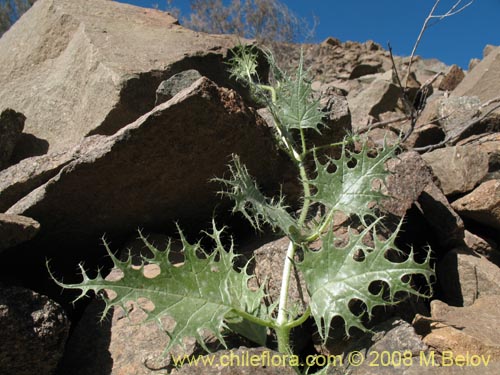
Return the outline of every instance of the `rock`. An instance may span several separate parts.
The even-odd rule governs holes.
[[[483,58],[485,58],[492,52],[497,48],[497,46],[489,44],[488,44],[484,47],[483,52]]]
[[[155,106],[160,104],[169,100],[182,90],[188,87],[201,77],[200,73],[197,70],[191,69],[176,74],[166,80],[161,82],[156,92],[156,97]]]
[[[481,62],[481,60],[477,58],[473,58],[469,61],[468,68],[468,72],[470,72],[476,66]]]
[[[444,257],[439,263],[437,269],[437,278],[440,284],[444,301],[450,305],[457,306],[470,306],[479,298],[486,295],[493,295],[497,294],[500,287],[500,268],[482,256],[465,247],[461,247],[447,252]]]
[[[69,340],[59,370],[60,374],[88,375],[127,374],[142,375],[163,374],[173,367],[170,355],[164,352],[165,348],[169,341],[168,335],[162,330],[156,322],[141,324],[146,314],[134,304],[127,305],[127,317],[122,309],[113,309],[102,323],[99,318],[104,308],[104,303],[95,299],[87,308]],[[195,339],[185,341],[186,349],[174,348],[170,354],[175,355],[193,355],[195,347]],[[175,322],[167,317],[162,319],[162,323],[166,329],[173,329]]]
[[[237,349],[219,351],[215,353],[206,355],[205,358],[212,357],[214,362],[213,366],[202,365],[194,366],[185,365],[180,368],[172,371],[172,375],[258,375],[262,374],[267,375],[292,375],[296,374],[295,370],[291,367],[286,365],[289,357],[277,352],[264,348],[249,348],[241,347]],[[253,357],[254,364],[250,364]]]
[[[27,241],[34,237],[40,228],[40,224],[32,219],[24,216],[0,214],[0,253],[4,250],[10,248]]]
[[[8,166],[15,147],[23,130],[26,117],[22,114],[11,109],[4,109],[0,115],[0,171]]]
[[[412,363],[418,363],[421,353],[423,353],[429,348],[422,342],[422,338],[416,334],[414,329],[408,322],[395,318],[393,318],[373,328],[374,334],[367,334],[349,348],[344,355],[344,373],[348,373],[354,375],[363,375],[374,374],[373,370],[375,362],[379,364],[376,374],[401,374],[403,370],[401,366],[397,366],[384,360],[385,367],[380,365],[381,357],[386,353],[401,353],[402,356],[410,356]],[[349,366],[349,355],[355,352],[360,352],[366,360],[358,366]],[[378,360],[374,360],[377,353],[379,357]],[[397,363],[398,359],[393,362]]]
[[[465,126],[477,113],[481,104],[479,97],[466,97],[468,96],[456,97],[442,97],[437,104],[439,123],[447,135],[451,138],[458,136],[463,130]],[[467,135],[462,135],[463,137]]]
[[[500,333],[500,327],[496,323],[500,318],[500,296],[485,296],[477,299],[472,306],[462,307],[452,307],[438,300],[431,301],[431,318],[417,317],[414,322],[417,333],[421,332],[426,335],[423,340],[427,345],[442,353],[446,351],[451,352],[454,356],[470,354],[489,358],[491,362],[500,362],[500,344],[498,340]]]
[[[219,87],[206,78],[202,78],[167,102],[162,104],[113,135],[96,137],[93,144],[61,169],[57,174],[11,207],[7,212],[32,217],[42,225],[39,235],[22,249],[10,252],[0,262],[11,266],[1,268],[5,276],[12,273],[24,252],[30,252],[29,282],[44,289],[54,287],[47,277],[44,265],[46,257],[55,258],[67,277],[74,276],[74,266],[83,260],[88,261],[103,253],[104,248],[96,247],[104,232],[108,238],[123,240],[139,228],[173,230],[176,221],[183,227],[195,232],[213,213],[214,207],[219,204],[221,210],[230,204],[226,201],[221,204],[216,192],[222,188],[210,179],[227,175],[227,164],[232,153],[238,154],[264,190],[276,188],[283,171],[289,168],[278,155],[268,129],[256,112],[245,106],[240,96],[231,90]],[[49,295],[56,297],[60,294],[53,289]]]
[[[491,180],[483,183],[470,193],[463,197],[453,202],[452,206],[457,212],[460,215],[496,229],[500,229],[500,180]]]
[[[155,91],[160,83],[176,73],[190,69],[196,69],[203,75],[220,84],[231,85],[224,60],[229,50],[238,44],[238,39],[232,36],[203,34],[183,28],[169,13],[136,7],[112,1],[94,0],[83,2],[68,0],[40,0],[0,39],[0,101],[3,106],[14,108],[26,116],[25,132],[48,142],[50,152],[75,145],[85,136],[91,134],[110,135],[153,109],[155,101]],[[25,99],[33,92],[37,92],[37,100]]]
[[[0,330],[1,334],[0,347],[0,368],[3,375],[30,375],[34,374],[47,375],[53,374],[63,353],[65,344],[69,329],[69,322],[61,307],[46,297],[29,290],[18,287],[1,285],[0,290]]]
[[[482,61],[475,66],[455,89],[452,93],[452,95],[457,97],[464,96],[477,96],[483,103],[499,96],[500,80],[500,47],[496,47],[489,52]],[[494,112],[499,113],[498,109]]]
[[[373,74],[378,73],[381,69],[381,63],[377,61],[367,61],[365,62],[355,66],[351,72],[349,79],[354,79],[371,74]]]
[[[384,80],[376,80],[366,89],[354,97],[348,96],[349,107],[352,115],[352,123],[353,131],[355,132],[367,125],[370,118],[376,119],[379,114],[389,111],[391,111],[396,107],[400,94],[400,90],[396,85]]]
[[[382,202],[383,211],[402,219],[412,205],[417,204],[428,224],[432,228],[440,243],[444,246],[448,246],[462,242],[464,234],[464,226],[462,220],[454,211],[441,191],[435,184],[432,172],[418,153],[411,151],[402,154],[389,162],[388,168],[392,173],[386,180],[387,193],[391,198]]]
[[[433,172],[440,181],[440,186],[446,196],[457,194],[470,192],[475,187],[485,178],[489,171],[489,156],[477,146],[456,146],[438,149],[427,153],[421,156],[431,168]]]
[[[483,256],[490,261],[500,266],[500,253],[498,250],[498,245],[489,239],[482,238],[479,236],[466,230],[465,230],[464,244],[475,253]]]
[[[465,75],[462,69],[456,65],[452,65],[448,71],[444,76],[439,84],[438,89],[444,91],[453,91],[463,79]]]
[[[0,172],[0,211],[5,211],[32,191],[39,187],[58,174],[63,167],[78,158],[80,154],[85,154],[106,137],[97,135],[85,138],[79,145],[72,149],[61,151],[55,151],[45,155],[25,159],[5,170]]]
[[[416,127],[410,136],[405,142],[405,145],[408,145],[409,148],[419,147],[423,147],[436,144],[442,141],[446,137],[441,127],[438,126],[431,123],[425,125]]]

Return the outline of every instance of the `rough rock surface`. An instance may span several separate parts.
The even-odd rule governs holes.
[[[464,96],[477,96],[483,103],[499,96],[498,88],[500,87],[500,47],[493,48],[490,48],[490,50],[481,62],[477,64],[474,68],[462,81],[455,89],[452,93],[452,95],[457,97]],[[498,113],[498,109],[495,111]]]
[[[240,97],[233,91],[220,88],[207,79],[200,79],[173,99],[157,107],[113,136],[103,137],[87,151],[61,169],[58,174],[11,207],[7,212],[27,215],[39,221],[45,234],[59,232],[58,240],[69,244],[78,239],[79,243],[98,238],[104,233],[124,233],[140,226],[168,224],[175,220],[192,219],[209,216],[215,202],[216,184],[210,185],[208,179],[226,174],[226,165],[232,152],[238,154],[249,169],[264,186],[273,180],[274,170],[277,166],[277,156],[273,152],[274,148],[264,126],[259,126],[259,119],[254,112],[245,107]],[[259,159],[261,154],[268,154],[268,160]],[[61,236],[61,232],[69,234],[66,240]]]
[[[500,268],[482,256],[463,246],[462,248],[454,249],[446,253],[442,260],[438,264],[436,272],[440,285],[446,296],[445,302],[453,306],[470,306],[479,298],[486,295],[497,295],[500,288]]]
[[[431,168],[433,172],[439,180],[441,188],[445,195],[450,195],[469,192],[481,182],[485,178],[489,171],[489,156],[477,146],[455,146],[438,149],[421,156]]]
[[[189,70],[183,71],[176,74],[166,80],[161,82],[156,91],[156,97],[155,106],[156,106],[169,100],[175,96],[179,92],[188,87],[197,80],[202,77],[200,73],[197,70],[191,69]]]
[[[53,374],[63,353],[65,344],[69,329],[69,323],[64,312],[60,306],[46,297],[24,288],[0,285],[0,372],[4,375],[30,375],[34,374],[47,375]]]
[[[460,83],[464,79],[465,75],[462,69],[456,65],[452,65],[448,71],[444,76],[441,81],[438,88],[443,91],[453,91]]]
[[[153,108],[155,101],[155,91],[160,82],[181,71],[193,68],[218,83],[226,82],[228,76],[225,65],[221,63],[228,49],[238,44],[236,37],[198,33],[181,27],[176,20],[167,13],[104,0],[75,1],[69,0],[40,0],[0,39],[0,101],[3,105],[21,111],[27,118],[24,131],[49,142],[50,150],[59,150],[64,147],[73,146],[88,134],[111,134]],[[26,100],[26,93],[36,93],[36,99]]]
[[[14,150],[24,128],[25,116],[21,113],[15,111],[11,109],[4,109],[0,115],[0,170],[1,170],[8,166]]]
[[[500,344],[498,340],[500,333],[498,323],[500,308],[500,297],[496,295],[479,298],[472,306],[464,307],[452,307],[438,300],[431,301],[431,318],[418,317],[414,323],[417,332],[426,332],[424,343],[440,352],[450,351],[457,355],[464,355],[468,352],[471,354],[489,356],[492,363],[500,361]]]
[[[386,183],[388,194],[392,198],[382,202],[383,210],[399,218],[403,217],[413,204],[418,204],[419,208],[441,244],[448,246],[462,241],[464,228],[463,222],[459,216],[455,213],[442,192],[435,184],[432,172],[418,153],[411,151],[402,154],[396,159],[389,162],[389,169],[392,173],[387,179]]]
[[[493,228],[500,229],[500,180],[491,180],[483,183],[470,193],[452,203],[452,207],[461,215],[468,218]]]
[[[381,79],[377,79],[365,90],[353,97],[348,97],[349,104],[352,114],[352,122],[353,130],[356,131],[366,126],[373,119],[378,119],[377,116],[385,112],[394,110],[400,96],[400,89],[392,83]]]
[[[27,241],[34,237],[40,228],[40,224],[36,221],[27,217],[15,215],[0,214],[0,252],[3,250]]]

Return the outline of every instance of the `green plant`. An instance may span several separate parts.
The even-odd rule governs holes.
[[[290,238],[284,266],[279,301],[269,306],[264,303],[265,289],[252,290],[248,284],[247,266],[237,270],[234,264],[235,256],[232,248],[225,250],[221,240],[222,231],[214,224],[209,235],[216,246],[210,251],[203,250],[201,243],[189,243],[179,229],[185,260],[181,266],[172,264],[169,258],[170,245],[165,252],[157,250],[143,237],[144,242],[153,254],[142,263],[156,263],[162,272],[154,278],[145,278],[142,267],[132,267],[131,256],[125,261],[118,260],[106,246],[115,268],[120,269],[124,276],[118,281],[107,281],[100,274],[91,279],[82,267],[83,282],[76,284],[66,284],[56,281],[61,287],[81,290],[80,298],[90,291],[112,290],[116,296],[112,299],[103,295],[106,305],[103,317],[111,306],[123,306],[128,302],[147,297],[154,305],[154,310],[146,311],[149,321],[168,315],[176,321],[176,327],[169,334],[171,338],[168,349],[177,344],[186,336],[194,336],[204,346],[200,331],[208,329],[224,344],[223,329],[230,329],[264,345],[268,329],[275,332],[280,353],[290,353],[290,331],[312,317],[323,340],[327,340],[332,319],[338,315],[344,320],[346,333],[353,327],[365,330],[361,315],[350,310],[350,303],[356,300],[362,302],[369,317],[375,306],[395,303],[396,294],[403,292],[430,297],[412,288],[412,275],[422,275],[429,285],[434,272],[430,266],[430,252],[420,264],[415,259],[413,251],[405,255],[395,244],[400,226],[385,241],[376,236],[380,221],[374,204],[385,198],[381,189],[388,173],[384,164],[395,155],[396,146],[386,146],[375,152],[363,144],[360,152],[348,151],[349,138],[339,144],[328,145],[341,147],[340,157],[336,159],[319,155],[321,148],[307,145],[306,131],[319,131],[324,114],[318,108],[318,103],[311,98],[311,88],[301,61],[295,76],[290,76],[276,67],[269,53],[269,59],[274,72],[275,86],[259,83],[256,71],[257,50],[241,46],[234,51],[230,66],[232,76],[250,87],[255,96],[267,102],[274,119],[275,138],[297,169],[303,189],[302,208],[295,214],[290,212],[283,196],[269,198],[263,195],[238,156],[234,156],[229,168],[231,177],[215,179],[225,185],[224,193],[234,201],[234,212],[242,213],[255,228],[266,225]],[[297,315],[295,308],[288,303],[289,282],[294,266],[302,272],[310,299],[310,305],[303,314]],[[335,246],[335,237],[332,228],[336,212],[358,217],[365,229],[358,234],[351,233],[347,246]],[[323,215],[312,219],[308,216],[312,205],[322,206]],[[310,243],[321,239],[322,247],[319,251],[310,250]],[[377,292],[370,291],[370,287],[378,283],[384,286]],[[299,248],[304,258],[298,262],[293,261]],[[392,260],[391,254],[400,256],[398,261]],[[367,237],[372,238],[371,245],[367,244]]]

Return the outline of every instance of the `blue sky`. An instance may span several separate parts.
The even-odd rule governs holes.
[[[320,42],[330,35],[341,40],[365,41],[371,39],[387,48],[387,42],[390,42],[396,55],[409,55],[425,18],[434,4],[433,0],[282,0],[289,8],[302,17],[311,18],[315,14],[319,19],[315,42]],[[472,57],[482,58],[482,51],[486,44],[500,45],[500,0],[475,0],[473,4],[460,14],[448,18],[429,28],[423,38],[417,53],[426,58],[436,58],[448,64],[456,63],[466,69]],[[151,8],[156,3],[164,10],[166,0],[119,0],[132,4]],[[189,16],[189,0],[172,0],[172,5],[181,10],[181,16]],[[439,9],[446,12],[457,0],[441,0]],[[463,0],[464,5],[469,1]]]

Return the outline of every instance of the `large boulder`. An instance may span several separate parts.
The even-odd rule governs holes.
[[[174,222],[178,223],[192,233],[207,223],[217,205],[224,209],[217,192],[222,187],[210,179],[227,176],[230,154],[238,154],[263,189],[277,189],[281,172],[287,168],[278,153],[268,128],[254,110],[246,107],[242,99],[235,91],[219,87],[207,78],[201,78],[191,86],[111,136],[86,137],[79,150],[56,174],[8,209],[7,213],[32,217],[42,225],[38,235],[21,249],[5,250],[2,271],[4,275],[14,272],[13,264],[21,262],[20,254],[30,254],[31,260],[23,277],[44,291],[56,285],[48,279],[44,264],[46,258],[54,260],[53,269],[64,273],[64,278],[75,274],[75,262],[101,259],[104,248],[96,247],[104,234],[116,241],[124,238],[140,228],[148,228],[163,232],[175,229]]]
[[[49,150],[56,150],[77,144],[84,136],[91,134],[112,134],[152,109],[155,103],[155,92],[160,82],[181,71],[193,68],[216,82],[227,84],[228,80],[227,67],[221,63],[227,56],[228,50],[238,43],[238,38],[224,35],[208,35],[183,28],[169,13],[136,7],[112,1],[98,0],[79,1],[67,0],[39,0],[0,40],[0,102],[4,108],[9,107],[21,112],[27,117],[24,131],[49,143]]]
[[[500,47],[490,48],[489,51],[481,62],[475,66],[473,70],[466,75],[465,77],[452,93],[453,96],[478,96],[483,103],[499,96],[500,84]],[[497,108],[497,114],[499,111]]]

